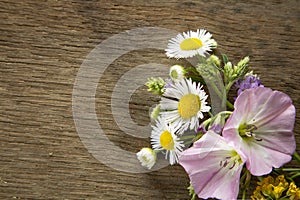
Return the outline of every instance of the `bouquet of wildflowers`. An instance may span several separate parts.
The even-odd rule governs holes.
[[[295,152],[296,146],[293,130],[295,119],[295,109],[290,97],[282,92],[273,90],[263,86],[258,76],[249,69],[249,57],[242,58],[237,64],[232,64],[224,53],[219,56],[214,55],[217,44],[210,33],[205,30],[201,29],[195,32],[191,31],[181,34],[170,40],[165,52],[169,58],[186,59],[190,62],[191,66],[174,65],[170,68],[169,79],[163,79],[159,77],[150,78],[146,84],[148,90],[160,96],[160,102],[151,112],[152,123],[151,142],[152,148],[144,148],[136,154],[143,166],[150,169],[155,165],[157,154],[162,153],[171,165],[178,163],[185,169],[190,179],[189,191],[192,199],[199,198],[236,199],[241,191],[242,199],[246,199],[246,193],[252,176],[256,176],[260,180],[251,198],[256,199],[300,199],[300,190],[295,183],[295,179],[300,175],[300,169],[286,169],[281,167],[293,159],[300,163],[299,155]],[[228,98],[230,91],[235,93],[234,97]]]

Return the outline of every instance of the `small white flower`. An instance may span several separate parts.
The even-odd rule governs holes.
[[[186,71],[185,71],[184,67],[183,67],[179,65],[175,65],[171,67],[169,73],[169,74],[173,81],[175,81],[182,80],[185,76]]]
[[[149,169],[151,169],[154,165],[156,161],[156,153],[150,148],[143,148],[136,154],[138,159],[141,163],[141,165],[148,168]]]
[[[182,141],[175,135],[175,129],[171,126],[166,123],[160,116],[156,121],[156,125],[151,127],[153,128],[151,135],[151,140],[152,148],[155,150],[163,151],[164,154],[165,152],[165,158],[168,159],[171,165],[178,163],[178,158],[180,154],[183,150],[184,145]]]
[[[171,58],[187,58],[192,57],[196,55],[206,56],[211,49],[216,48],[216,44],[215,40],[211,39],[212,35],[210,33],[203,29],[198,29],[196,32],[192,31],[184,32],[183,34],[179,34],[174,38],[170,39],[166,50],[166,55]]]
[[[207,112],[210,110],[210,106],[206,106],[207,102],[206,103],[207,96],[201,85],[194,82],[190,79],[184,79],[174,83],[167,88],[162,98],[160,103],[161,107],[161,114],[164,118],[167,123],[171,123],[178,132],[179,134],[188,129],[193,130],[191,129],[197,130],[199,126],[199,119],[202,119],[204,117],[203,112]]]

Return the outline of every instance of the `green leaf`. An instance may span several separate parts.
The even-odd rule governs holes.
[[[222,56],[222,60],[223,58],[224,66],[228,61],[229,63],[229,60],[226,54],[221,54]]]

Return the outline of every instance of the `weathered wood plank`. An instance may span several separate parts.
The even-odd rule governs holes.
[[[264,85],[284,92],[291,96],[298,111],[300,110],[299,62],[300,30],[299,1],[223,1],[219,2],[201,1],[70,1],[16,1],[2,0],[0,4],[0,93],[0,128],[1,132],[0,187],[0,199],[18,198],[23,199],[189,199],[187,192],[188,178],[180,166],[170,167],[146,174],[133,174],[116,171],[102,164],[89,153],[82,143],[76,131],[72,113],[72,92],[75,79],[81,64],[90,51],[98,44],[115,34],[135,28],[147,26],[167,28],[181,32],[191,29],[204,28],[208,29],[219,43],[219,49],[235,61],[248,54],[251,58],[251,66],[260,76]],[[105,73],[106,77],[99,81],[96,97],[96,110],[99,122],[110,140],[125,150],[135,152],[147,144],[150,140],[134,138],[121,131],[113,118],[111,110],[111,94],[118,79],[127,71],[138,65],[154,61],[168,65],[175,63],[164,57],[163,51],[145,49],[128,53],[110,65]],[[130,104],[132,118],[143,126],[148,123],[148,109],[156,101],[155,97],[148,94],[143,86],[134,95]],[[298,113],[295,128],[298,150],[300,146],[300,119]]]

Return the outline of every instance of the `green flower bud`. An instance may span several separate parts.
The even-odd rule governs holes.
[[[150,116],[153,120],[157,119],[160,113],[160,104],[156,105],[156,106],[152,111],[150,115]]]
[[[219,58],[217,56],[213,55],[211,55],[207,60],[208,63],[212,63],[219,67],[221,63]]]
[[[155,94],[161,95],[163,94],[165,90],[164,85],[165,87],[165,81],[161,78],[160,77],[158,78],[150,77],[152,78],[149,78],[145,85],[148,87],[148,91],[149,91]]]

